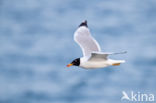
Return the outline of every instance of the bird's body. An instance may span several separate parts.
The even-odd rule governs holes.
[[[120,65],[120,63],[124,63],[126,61],[122,60],[116,60],[108,59],[108,55],[119,54],[125,53],[126,52],[114,53],[107,53],[101,52],[101,49],[97,41],[92,37],[88,28],[87,21],[85,21],[81,23],[79,27],[74,34],[74,41],[75,39],[76,43],[78,43],[81,48],[83,53],[83,57],[75,59],[73,62],[67,65],[69,68],[72,64],[73,65],[77,66],[87,69],[104,68],[105,67],[113,65],[113,66]]]
[[[112,59],[97,61],[90,61],[86,60],[86,57],[83,57],[79,59],[81,60],[80,63],[80,67],[87,69],[91,69],[102,68],[113,65],[113,66],[117,65],[115,66],[120,65],[120,63],[124,63],[126,61],[122,60],[112,60]]]
[[[94,52],[89,56],[85,56],[80,58],[80,67],[87,69],[89,69],[102,68],[113,65],[114,66],[120,65],[120,63],[124,63],[126,61],[122,60],[118,60],[108,59],[107,56],[115,53],[106,53],[98,52]]]

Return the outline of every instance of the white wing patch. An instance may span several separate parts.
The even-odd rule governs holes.
[[[79,27],[76,31],[74,35],[74,40],[78,43],[82,50],[83,54],[83,56],[87,56],[91,55],[92,52],[101,51],[100,47],[96,40],[92,37],[88,28],[84,26],[80,26],[82,27]]]

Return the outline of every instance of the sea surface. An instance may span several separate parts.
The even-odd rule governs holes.
[[[138,94],[146,93],[147,94],[155,94],[155,102],[143,101],[140,103],[156,103],[156,0],[80,0],[0,0],[0,103],[128,103],[133,103],[127,100],[122,101],[121,99],[123,90],[129,95],[132,91]],[[95,39],[99,42],[101,49],[105,52],[114,52],[127,51],[127,54],[109,56],[113,59],[125,59],[127,62],[118,66],[112,66],[100,69],[88,70],[76,67],[67,68],[66,65],[74,59],[83,56],[80,47],[73,41],[73,35],[78,26],[83,20],[87,20],[90,31]]]

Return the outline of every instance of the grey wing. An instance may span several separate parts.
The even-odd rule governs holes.
[[[107,60],[108,55],[112,54],[110,53],[106,53],[98,52],[95,52],[91,53],[91,58],[90,56],[89,61],[94,61],[97,60],[95,61]]]
[[[123,54],[128,53],[125,51],[121,52],[115,52],[117,53],[109,52],[93,52],[91,53],[91,57],[88,59],[91,61],[97,60],[96,61],[100,60],[98,61],[103,60],[107,60],[109,55]]]
[[[84,26],[80,26],[76,31],[74,35],[74,40],[78,43],[82,50],[83,54],[83,56],[87,56],[91,55],[92,52],[96,51],[98,51],[96,52],[101,51],[100,47],[96,40],[92,37],[88,28]]]

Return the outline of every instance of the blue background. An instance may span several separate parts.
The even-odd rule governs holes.
[[[122,91],[131,92],[131,91],[145,93],[152,93],[156,95],[156,0],[96,0],[92,1],[84,0],[0,0],[0,103],[121,103]],[[128,54],[110,56],[114,59],[125,59],[126,63],[119,66],[103,68],[104,69],[87,70],[76,67],[66,68],[66,65],[74,59],[83,56],[80,47],[73,41],[73,35],[79,24],[85,19],[88,20],[88,25],[93,36],[99,43],[104,52],[111,52],[128,51]]]

